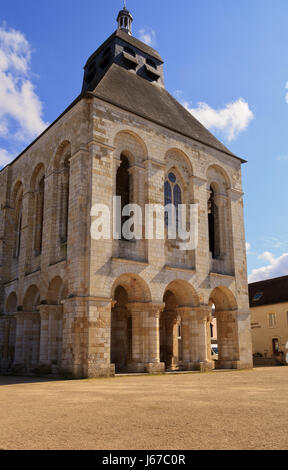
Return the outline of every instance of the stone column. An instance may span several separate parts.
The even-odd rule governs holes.
[[[50,363],[55,373],[56,369],[59,364],[59,339],[60,341],[59,334],[59,321],[62,317],[62,305],[49,305],[49,314],[48,337],[48,341],[49,345],[48,350],[48,355],[49,365]]]
[[[182,355],[182,364],[180,364],[181,369],[186,370],[193,370],[192,355],[192,327],[191,323],[192,317],[192,307],[179,307],[175,309],[177,314],[177,315],[181,317],[181,321]]]
[[[40,334],[41,320],[40,315],[39,313],[35,313],[32,320],[33,326],[32,325],[33,331],[33,336],[32,357],[32,363],[34,367],[38,367],[39,366],[39,362],[40,342]]]
[[[15,347],[14,368],[17,370],[23,368],[24,363],[23,348],[24,326],[24,316],[23,312],[17,312],[16,315],[16,332]]]
[[[238,368],[238,364],[240,357],[239,353],[239,349],[237,329],[237,311],[226,311],[215,311],[215,315],[217,319],[218,348],[219,353],[218,356],[217,367],[225,369]]]
[[[165,308],[165,304],[149,304],[148,325],[149,349],[148,365],[146,363],[146,371],[149,373],[159,373],[165,371],[165,364],[160,362],[160,315],[164,308]]]
[[[202,309],[201,307],[197,310],[198,332],[198,360],[200,364],[204,362],[204,364],[208,362],[207,347],[207,326],[208,316],[210,313],[210,309],[208,308],[203,307]]]
[[[33,320],[34,314],[31,312],[24,312],[24,324],[23,345],[23,354],[24,362],[27,368],[30,369],[32,363],[33,351]]]
[[[7,352],[6,325],[6,319],[5,317],[1,315],[0,318],[0,371],[1,369],[5,370],[6,366],[7,356],[6,350]]]
[[[165,358],[165,362],[166,368],[172,370],[176,370],[178,366],[179,358],[178,344],[177,323],[177,316],[174,310],[170,311],[165,309],[165,337],[166,343],[165,352],[166,350]]]
[[[131,372],[145,372],[144,353],[144,338],[143,315],[143,304],[135,302],[136,303],[128,303],[127,306],[132,318],[132,360],[130,364],[128,364],[128,370]]]
[[[49,342],[49,306],[47,305],[41,305],[40,308],[41,327],[40,328],[40,358],[39,362],[41,367],[47,368],[49,365],[49,358],[48,354]]]

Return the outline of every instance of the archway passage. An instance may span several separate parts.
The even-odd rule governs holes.
[[[129,364],[132,359],[132,318],[127,308],[128,300],[128,294],[124,287],[118,286],[115,291],[114,298],[115,303],[111,313],[111,363],[115,365],[115,369],[116,373],[127,372],[129,368]]]
[[[237,324],[237,304],[234,295],[228,288],[222,287],[216,287],[210,295],[209,304],[212,309],[212,315],[216,320],[217,336],[218,358],[215,364],[215,368],[233,368],[239,359],[238,329]]]
[[[160,317],[160,362],[165,363],[165,370],[177,370],[181,367],[182,359],[182,324],[181,317],[177,312],[176,308],[177,306],[177,302],[175,294],[168,290],[164,296],[165,307]]]
[[[196,311],[200,304],[199,298],[196,291],[188,281],[182,280],[175,280],[168,285],[164,294],[163,301],[165,305],[164,309],[160,317],[160,361],[165,363],[166,370],[191,370],[195,365],[199,358],[196,348],[199,341],[194,339],[201,335],[196,318]]]

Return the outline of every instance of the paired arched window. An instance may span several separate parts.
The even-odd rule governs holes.
[[[172,204],[175,206],[176,218],[176,226],[178,229],[179,217],[179,205],[182,204],[182,192],[177,180],[177,178],[174,172],[169,172],[168,177],[165,182],[164,189],[164,200],[165,206]],[[165,212],[165,224],[168,225],[168,221],[169,217],[167,212]]]
[[[129,167],[130,167],[128,158],[122,154],[120,158],[121,163],[117,171],[116,180],[116,196],[121,197],[121,214],[122,214],[124,207],[130,203],[130,180]],[[121,215],[121,231],[122,233],[122,228],[125,221],[130,217],[123,216]],[[124,239],[126,238],[121,238]]]

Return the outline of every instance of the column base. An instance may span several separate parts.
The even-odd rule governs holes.
[[[155,374],[164,373],[165,371],[165,363],[149,363],[145,364],[145,371],[150,374]]]
[[[204,362],[190,362],[182,363],[179,368],[180,370],[185,371],[194,371],[207,372],[212,370],[215,368],[214,361],[206,361]]]
[[[142,373],[146,372],[146,366],[144,363],[140,363],[132,362],[127,364],[127,369],[128,373]]]
[[[14,365],[13,363],[12,369],[11,369],[13,373],[18,374],[23,374],[27,373],[27,365],[23,363],[15,363]]]
[[[100,365],[93,364],[88,366],[88,378],[106,377],[106,378],[115,376],[115,364],[102,365]]]
[[[238,361],[234,361],[232,362],[233,366],[233,369],[242,370],[253,369],[253,364],[252,360],[251,362]]]
[[[223,360],[218,360],[216,363],[216,368],[219,369],[235,369],[240,370],[247,369],[251,369],[253,368],[253,364],[251,360],[251,362],[235,361]]]

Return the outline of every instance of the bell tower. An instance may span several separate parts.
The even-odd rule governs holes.
[[[126,0],[125,0],[123,9],[119,12],[117,19],[118,25],[118,30],[121,30],[126,32],[127,34],[132,35],[132,26],[133,18],[130,12],[127,10],[126,5]]]

